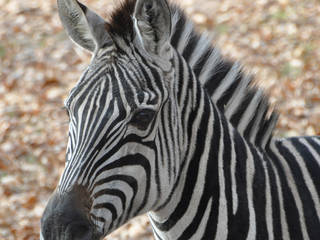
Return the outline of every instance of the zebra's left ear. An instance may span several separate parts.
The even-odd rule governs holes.
[[[157,55],[161,54],[162,48],[168,44],[170,40],[171,30],[171,15],[170,11],[169,6],[166,0],[137,0],[134,13],[135,26],[135,30],[145,50],[150,53]]]
[[[57,0],[58,8],[59,15],[65,29],[72,40],[79,45],[84,48],[91,52],[93,52],[98,49],[110,46],[113,46],[113,42],[109,34],[105,28],[106,24],[105,20],[87,7],[76,0]]]

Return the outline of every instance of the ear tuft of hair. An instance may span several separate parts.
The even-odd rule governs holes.
[[[106,26],[108,32],[113,35],[117,35],[123,38],[132,38],[133,36],[133,24],[132,15],[134,11],[136,3],[136,0],[128,0],[124,1],[120,1],[119,5],[112,13],[109,19],[109,23]]]

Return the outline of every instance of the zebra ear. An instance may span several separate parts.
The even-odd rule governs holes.
[[[171,15],[170,11],[169,6],[166,0],[137,0],[134,13],[135,26],[135,30],[144,48],[147,52],[152,53],[157,55],[161,53],[162,47],[167,44],[170,40],[171,30]]]
[[[113,44],[112,40],[105,27],[106,23],[103,18],[98,15],[79,2],[75,0],[57,0],[59,16],[65,29],[72,40],[83,48],[93,52],[99,48],[106,47]]]

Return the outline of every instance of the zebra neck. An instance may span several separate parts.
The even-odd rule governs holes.
[[[256,233],[255,218],[253,207],[253,185],[255,174],[260,175],[263,168],[255,169],[256,161],[262,162],[263,155],[249,143],[241,135],[211,101],[198,83],[189,92],[182,102],[189,105],[185,111],[187,116],[182,115],[186,141],[185,142],[184,154],[177,180],[168,200],[162,207],[149,214],[156,238],[161,239],[222,239],[235,233],[238,231],[228,232],[227,226],[235,227],[245,225],[248,238],[253,240]],[[259,184],[259,180],[255,179],[255,184]]]

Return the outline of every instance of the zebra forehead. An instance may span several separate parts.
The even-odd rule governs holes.
[[[104,109],[111,107],[111,106],[117,108],[117,111],[125,112],[136,109],[136,107],[143,103],[147,104],[151,104],[157,101],[158,97],[154,91],[145,88],[143,84],[141,84],[141,79],[137,80],[128,78],[128,77],[121,79],[113,74],[105,74],[97,78],[86,76],[88,79],[80,80],[78,84],[72,89],[64,103],[65,107],[71,112],[87,111],[90,107],[100,111],[102,107]]]

